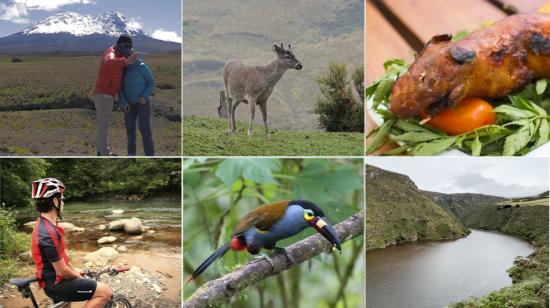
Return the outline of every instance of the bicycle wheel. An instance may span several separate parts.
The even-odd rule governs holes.
[[[115,295],[112,302],[111,308],[132,308],[132,306],[129,300],[123,295],[118,294],[120,295]]]

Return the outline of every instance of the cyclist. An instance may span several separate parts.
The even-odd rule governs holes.
[[[39,280],[39,284],[44,290],[47,296],[53,299],[55,303],[63,301],[70,302],[87,301],[85,308],[102,307],[110,300],[112,292],[108,286],[91,279],[84,279],[72,266],[65,250],[64,231],[56,222],[62,217],[64,202],[64,183],[54,178],[45,178],[32,182],[32,197],[35,202],[35,209],[40,212],[32,234],[32,256],[36,264],[36,276]]]

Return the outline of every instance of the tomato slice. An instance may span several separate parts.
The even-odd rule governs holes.
[[[444,110],[427,122],[428,125],[444,132],[450,135],[457,135],[471,131],[483,126],[494,124],[496,121],[496,115],[491,104],[484,100],[475,97],[471,97],[463,100],[457,104],[457,106],[450,108]],[[427,118],[428,115],[425,112],[421,114],[421,118]]]

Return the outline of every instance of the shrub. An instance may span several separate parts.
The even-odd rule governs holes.
[[[345,64],[333,63],[329,64],[328,72],[315,80],[319,86],[322,96],[317,99],[315,113],[319,115],[320,127],[330,132],[364,132],[363,76],[363,66],[357,68],[352,75],[352,82],[347,78],[347,70]],[[353,94],[352,87],[357,93],[359,100]]]
[[[16,231],[16,222],[12,212],[5,208],[0,206],[0,285],[1,285],[11,278],[18,275],[19,267],[16,262],[17,255],[30,249],[31,236],[32,235]]]

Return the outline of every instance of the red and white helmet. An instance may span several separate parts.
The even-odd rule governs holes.
[[[63,194],[65,189],[64,184],[60,181],[54,178],[45,178],[32,182],[32,198],[35,199],[49,198],[50,197],[57,193]]]

